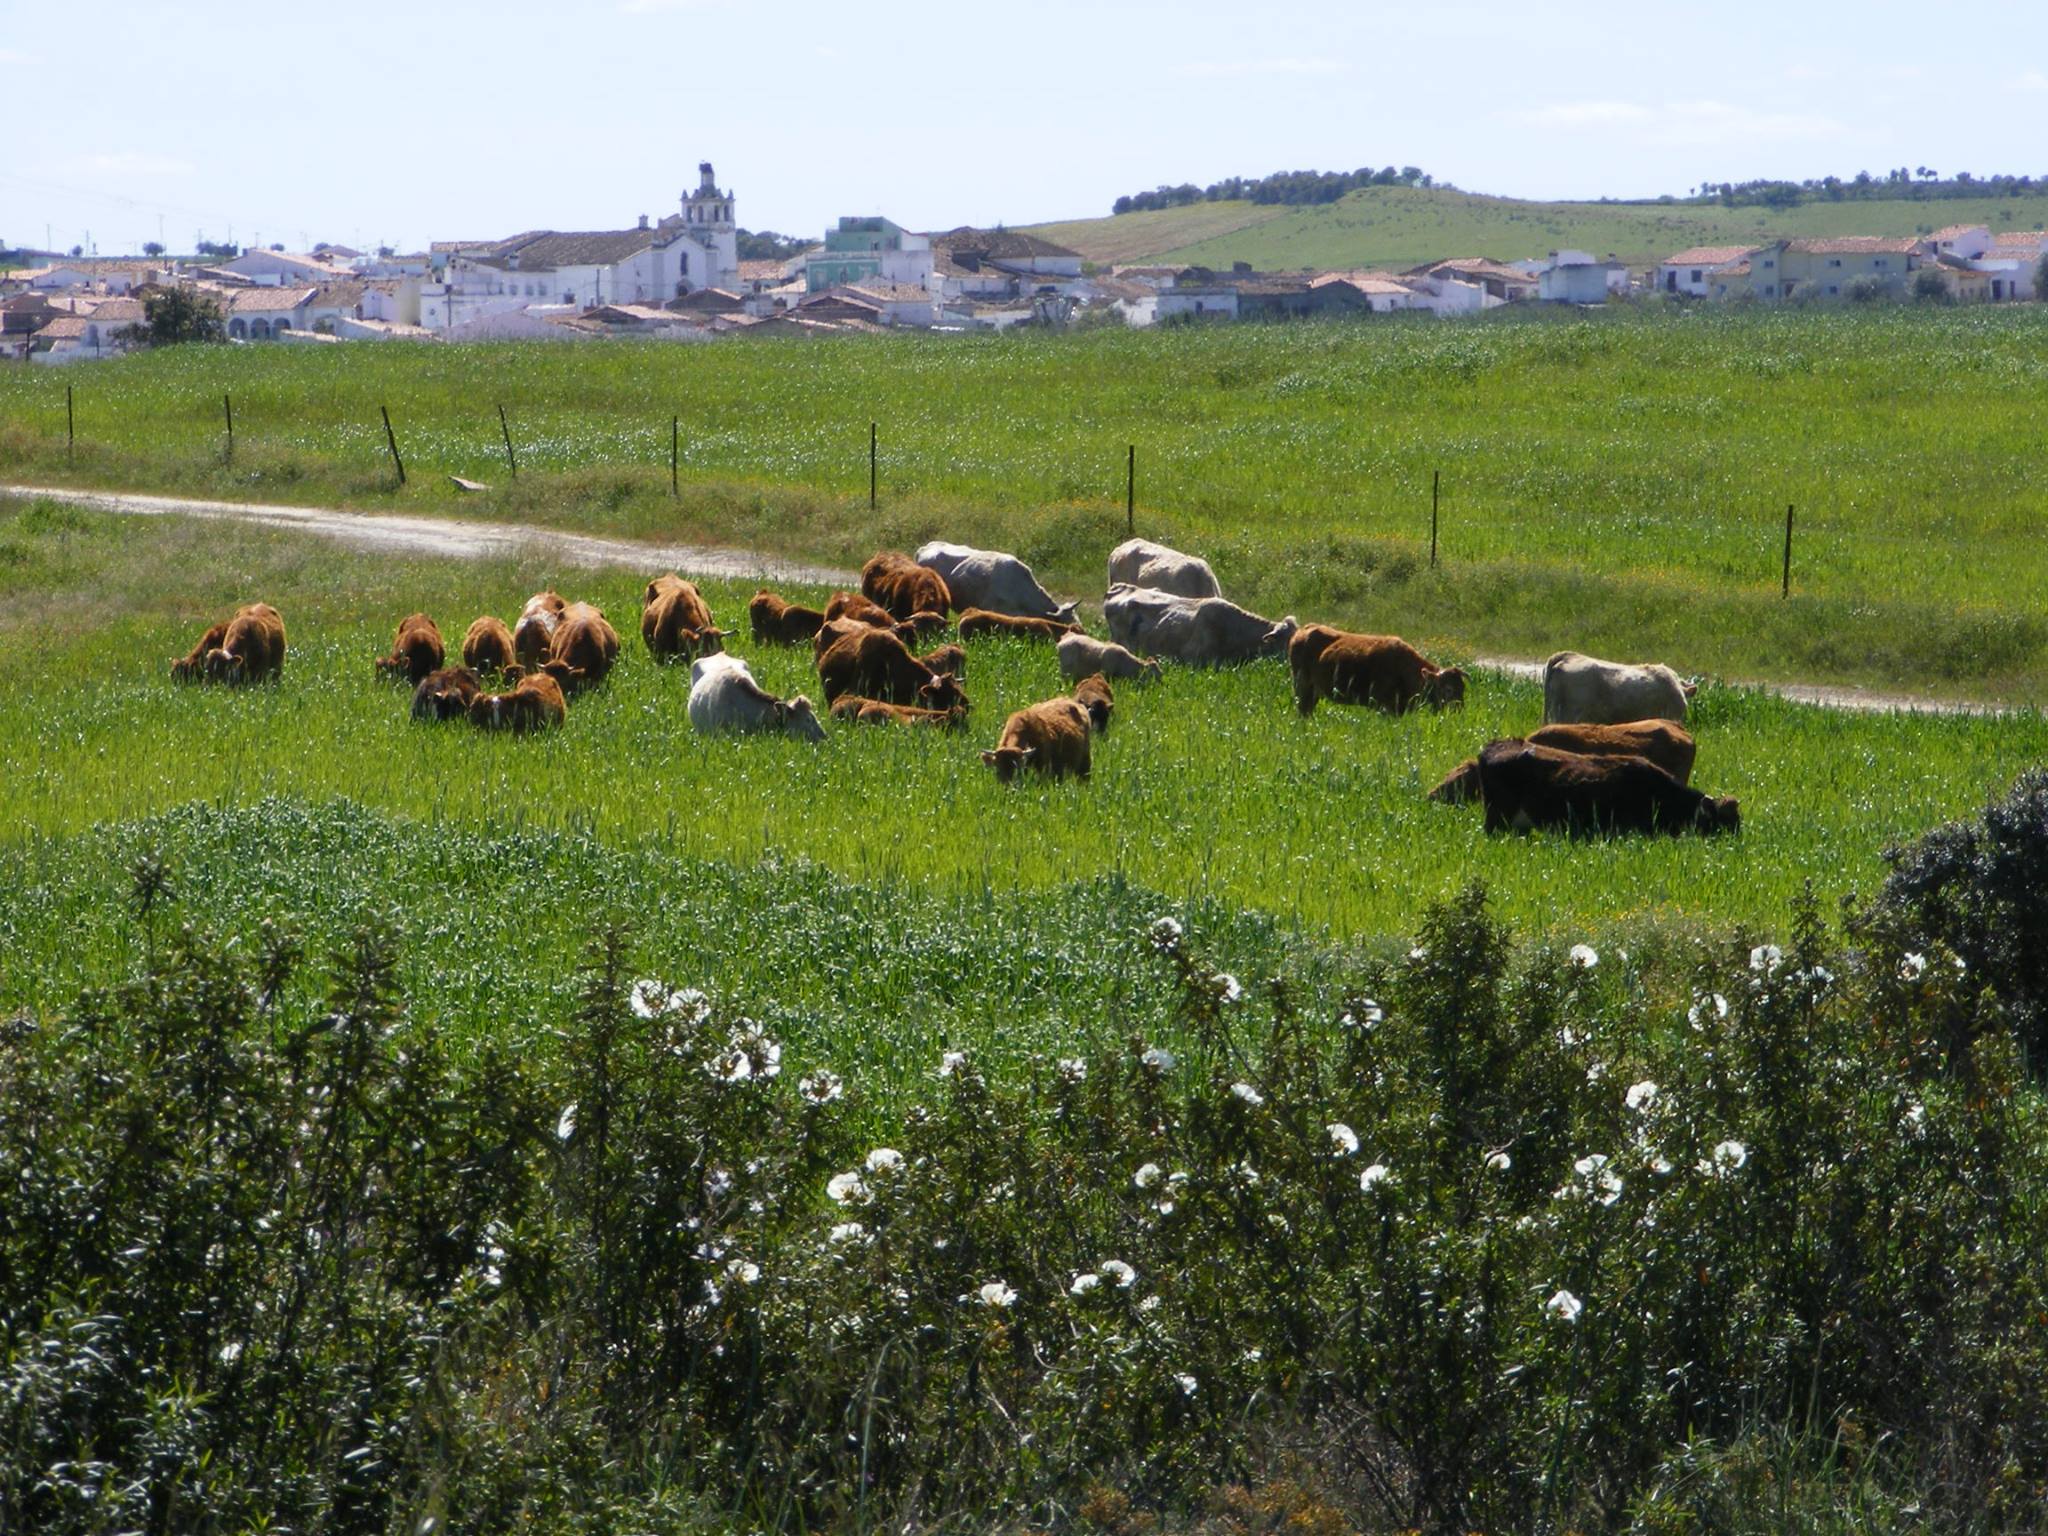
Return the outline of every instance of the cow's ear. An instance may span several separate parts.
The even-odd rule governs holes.
[[[992,750],[983,750],[980,755],[984,765],[993,766],[998,762],[998,754]]]

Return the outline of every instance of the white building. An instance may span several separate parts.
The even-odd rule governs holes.
[[[1690,248],[1667,257],[1660,263],[1654,280],[1657,291],[1665,294],[1706,298],[1712,295],[1712,277],[1716,269],[1729,267],[1748,260],[1756,248],[1752,246],[1712,246]]]
[[[329,262],[314,256],[261,249],[252,249],[229,261],[216,264],[214,270],[240,277],[256,285],[273,286],[314,284],[342,280],[356,275],[350,267],[338,262]]]
[[[1553,253],[1537,272],[1539,298],[1548,302],[1579,304],[1604,304],[1610,293],[1627,291],[1627,268],[1618,262],[1598,260],[1584,251],[1562,250]]]

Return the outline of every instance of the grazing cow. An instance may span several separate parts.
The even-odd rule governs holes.
[[[1062,677],[1077,680],[1098,673],[1111,678],[1130,678],[1157,680],[1162,670],[1157,660],[1138,657],[1121,645],[1095,639],[1079,632],[1062,636],[1056,646]]]
[[[1029,767],[1055,778],[1071,774],[1083,779],[1089,778],[1091,721],[1086,707],[1072,698],[1059,698],[1030,706],[1009,715],[996,749],[981,752],[983,762],[994,769],[998,783],[1012,782],[1020,768]]]
[[[943,617],[954,605],[952,594],[945,579],[935,570],[919,564],[900,552],[889,551],[876,554],[864,566],[861,575],[861,590],[864,595],[885,609],[897,620],[907,620],[917,613],[931,610]]]
[[[386,676],[403,679],[415,685],[445,664],[445,650],[441,635],[433,620],[425,613],[414,613],[401,620],[397,628],[392,655],[376,660],[376,668]]]
[[[964,680],[967,664],[966,651],[956,643],[932,649],[917,659],[934,673],[942,673]]]
[[[445,721],[466,716],[472,703],[481,692],[481,680],[476,670],[467,665],[443,667],[430,674],[417,685],[411,703],[411,718],[416,721]]]
[[[823,741],[825,733],[808,699],[801,696],[785,701],[763,690],[755,681],[744,659],[716,652],[699,658],[692,666],[687,712],[693,730],[708,734],[729,733],[782,732],[810,741]]]
[[[564,695],[556,680],[544,671],[521,676],[511,690],[498,693],[479,693],[470,703],[468,713],[471,723],[479,728],[524,734],[559,727],[565,723],[567,710]]]
[[[1640,756],[1659,766],[1681,784],[1688,784],[1696,755],[1696,740],[1682,727],[1663,719],[1614,725],[1556,725],[1540,727],[1526,738],[1531,744],[1591,756]],[[1429,800],[1459,805],[1480,798],[1479,764],[1477,757],[1465,760],[1429,793]]]
[[[945,580],[954,608],[978,607],[1013,616],[1051,618],[1065,623],[1074,620],[1076,604],[1059,604],[1042,588],[1028,565],[1012,555],[933,540],[919,548],[915,562],[936,572]]]
[[[882,630],[870,629],[843,637],[818,659],[818,670],[828,704],[849,693],[881,701],[941,709],[965,702],[957,677],[935,672],[917,659],[896,635]]]
[[[1589,756],[1510,739],[1489,743],[1479,756],[1480,784],[1487,832],[1561,826],[1574,833],[1617,831],[1709,834],[1740,829],[1739,807],[1736,799],[1710,797],[1681,783],[1659,766],[1637,756]]]
[[[1132,538],[1115,547],[1108,558],[1108,585],[1113,587],[1120,584],[1157,590],[1189,598],[1221,597],[1220,584],[1208,562],[1149,540]]]
[[[908,624],[893,625],[881,628],[853,618],[836,618],[823,625],[812,639],[814,661],[821,657],[839,641],[848,637],[870,632],[890,633],[908,647],[918,642],[915,628]]]
[[[840,591],[832,594],[825,610],[825,622],[848,619],[886,630],[895,628],[899,621],[896,615],[858,592]]]
[[[210,626],[187,656],[171,663],[170,676],[177,681],[208,681],[236,685],[280,677],[286,653],[286,631],[279,611],[267,603],[259,602],[240,606],[230,620]]]
[[[512,631],[503,621],[490,614],[475,620],[465,633],[462,649],[464,665],[478,672],[501,672],[515,664],[517,655]]]
[[[1004,636],[1033,641],[1057,642],[1063,636],[1082,632],[1080,624],[1041,618],[1014,617],[979,608],[968,608],[961,612],[958,623],[959,636],[964,641],[989,636]]]
[[[1148,589],[1120,585],[1111,589],[1104,601],[1104,614],[1113,640],[1135,652],[1147,652],[1188,665],[1207,666],[1231,664],[1284,654],[1299,625],[1292,615],[1274,623],[1219,597],[1194,599]]]
[[[554,632],[566,607],[564,599],[551,589],[533,595],[527,601],[513,629],[516,660],[526,668],[534,668],[547,659],[552,650]]]
[[[1090,718],[1092,728],[1098,733],[1107,734],[1114,706],[1114,694],[1108,679],[1098,672],[1075,683],[1071,696],[1085,708]]]
[[[1609,662],[1572,652],[1558,652],[1547,660],[1544,670],[1544,723],[1618,724],[1641,720],[1664,719],[1683,724],[1687,717],[1687,702],[1696,689],[1661,663],[1629,664]]]
[[[603,681],[617,657],[620,644],[618,635],[600,610],[586,602],[567,605],[555,627],[553,645],[545,668],[565,687],[581,688],[595,686]]]
[[[956,730],[964,727],[970,708],[964,701],[948,709],[938,710],[872,700],[848,694],[833,702],[829,711],[835,719],[853,723],[877,725],[885,724],[920,725],[946,730]]]
[[[1310,625],[1296,632],[1287,648],[1297,706],[1302,715],[1312,715],[1319,699],[1326,697],[1340,703],[1373,705],[1394,714],[1403,714],[1421,700],[1436,708],[1463,701],[1466,677],[1460,668],[1439,669],[1405,641],[1396,637],[1352,634],[1323,625]]]
[[[918,610],[896,626],[895,632],[903,637],[905,629],[919,641],[944,633],[952,623],[944,612],[937,610]]]
[[[717,629],[708,606],[696,586],[672,573],[650,580],[643,595],[642,634],[647,647],[658,660],[693,659],[698,655],[722,651],[722,637],[728,632]]]
[[[750,601],[748,611],[754,642],[764,644],[793,644],[815,637],[827,620],[821,611],[792,604],[766,589],[760,589]]]

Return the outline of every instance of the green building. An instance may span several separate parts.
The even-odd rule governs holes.
[[[811,293],[878,278],[896,281],[915,281],[910,270],[918,265],[918,256],[900,254],[923,252],[923,264],[929,269],[929,238],[908,231],[882,216],[842,217],[836,228],[827,231],[822,249],[812,252],[806,260],[806,287]]]

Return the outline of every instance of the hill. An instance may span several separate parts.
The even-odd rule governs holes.
[[[1633,266],[1644,266],[1687,246],[1789,237],[1864,234],[1901,236],[1952,224],[1982,222],[1997,231],[2041,228],[2048,219],[2048,195],[1931,201],[1907,199],[1808,203],[1791,209],[1665,203],[1534,202],[1437,189],[1377,187],[1354,192],[1330,205],[1296,207],[1225,202],[1036,226],[1031,232],[1064,244],[1099,264],[1145,262],[1221,265],[1240,259],[1266,270],[1408,267],[1436,257],[1482,254],[1509,261],[1568,247],[1615,255]]]

